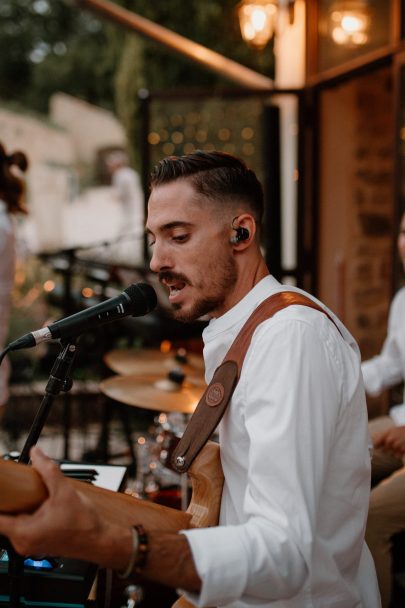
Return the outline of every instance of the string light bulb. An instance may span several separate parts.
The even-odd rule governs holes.
[[[277,0],[242,0],[238,5],[236,10],[238,15],[241,32],[243,40],[250,46],[258,50],[263,49],[272,37],[275,31],[277,15]]]
[[[329,34],[334,42],[339,45],[356,48],[367,43],[369,39],[369,32],[371,21],[370,9],[367,3],[363,0],[342,0],[333,3],[329,11],[328,26]]]

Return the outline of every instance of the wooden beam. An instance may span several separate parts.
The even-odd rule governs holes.
[[[222,76],[246,88],[263,91],[272,89],[274,85],[273,80],[222,55],[188,39],[164,27],[138,15],[108,0],[74,0],[79,6],[93,10],[103,16],[129,29],[137,32],[147,38],[151,39],[189,59],[205,68]]]

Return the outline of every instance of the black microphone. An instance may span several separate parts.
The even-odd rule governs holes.
[[[137,283],[131,285],[119,295],[79,312],[57,321],[45,327],[27,334],[10,343],[6,349],[9,351],[32,347],[42,342],[46,342],[55,339],[73,338],[84,332],[123,318],[127,316],[142,316],[152,311],[157,306],[157,297],[153,287],[145,283]]]

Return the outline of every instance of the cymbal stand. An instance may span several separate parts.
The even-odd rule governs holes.
[[[45,389],[45,393],[40,407],[35,417],[29,433],[18,460],[21,463],[28,464],[30,459],[29,454],[31,447],[37,443],[50,411],[55,396],[61,392],[67,392],[71,389],[73,382],[70,375],[77,352],[76,342],[74,341],[61,341],[62,348],[53,366]],[[24,557],[15,552],[14,549],[7,549],[9,560],[8,568],[9,580],[9,604],[10,608],[19,608],[20,604],[20,594],[21,580],[24,575]]]

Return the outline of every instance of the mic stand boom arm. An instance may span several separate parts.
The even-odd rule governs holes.
[[[61,341],[62,348],[53,366],[45,389],[45,393],[40,407],[35,417],[27,438],[20,455],[17,461],[25,464],[29,463],[29,454],[31,447],[37,443],[50,411],[54,399],[61,391],[67,392],[71,389],[73,382],[70,375],[77,352],[76,341],[67,341]],[[9,558],[8,570],[9,578],[9,604],[10,608],[18,608],[20,605],[20,594],[21,580],[24,574],[24,557],[16,553],[12,547],[8,547],[7,550]]]

